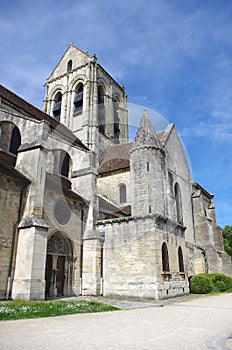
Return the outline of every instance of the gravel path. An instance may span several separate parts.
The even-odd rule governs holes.
[[[61,350],[65,349],[72,350],[170,350],[231,350],[232,324],[232,294],[222,294],[213,296],[201,297],[184,297],[166,300],[161,302],[113,299],[107,298],[92,298],[95,300],[102,301],[124,308],[124,310],[101,313],[72,315],[47,318],[0,322],[0,350]],[[92,300],[91,296],[83,299]]]
[[[162,300],[157,300],[145,299],[145,300],[130,298],[103,297],[99,296],[98,297],[92,296],[83,296],[71,298],[73,300],[80,300],[95,301],[99,302],[113,306],[115,306],[123,310],[136,309],[140,308],[155,307],[160,307],[173,304],[177,302],[184,301],[188,301],[206,297],[204,295],[190,294],[186,295]]]

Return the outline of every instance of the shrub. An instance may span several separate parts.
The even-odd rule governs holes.
[[[193,276],[190,280],[190,293],[199,294],[206,294],[211,292],[215,293],[219,293],[227,291],[228,292],[232,292],[232,278],[226,275],[217,273],[213,273],[215,274],[200,274]]]
[[[210,274],[208,275],[211,280],[213,284],[213,290],[214,292],[231,291],[232,289],[232,278],[228,276],[223,274],[216,273],[214,274]],[[223,285],[218,282],[223,282],[224,286],[225,284],[225,288],[224,290],[220,290],[221,287],[219,287],[219,290],[217,286]]]
[[[213,285],[211,280],[207,275],[203,274],[193,276],[190,280],[190,293],[197,294],[206,294],[211,292],[213,288]]]
[[[217,281],[216,282],[213,289],[216,291],[214,292],[225,292],[226,290],[226,286],[224,282],[219,280]]]

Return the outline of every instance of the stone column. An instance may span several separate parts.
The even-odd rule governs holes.
[[[15,273],[14,278],[12,292],[12,299],[37,300],[43,300],[45,296],[45,271],[46,259],[47,237],[48,226],[46,224],[40,223],[34,217],[28,225],[31,227],[22,227],[19,229],[18,242],[18,248],[17,252]]]
[[[96,168],[96,155],[92,151],[89,155],[89,168],[79,170],[73,172],[73,178],[72,180],[73,190],[78,192],[82,196],[89,201],[88,210],[86,210],[85,227],[84,231],[82,245],[83,243],[82,264],[82,294],[88,295],[89,294],[97,294],[98,286],[100,282],[100,272],[99,268],[100,250],[98,236],[96,230],[95,223],[98,211],[98,203],[96,193],[96,179],[97,175]]]
[[[32,299],[44,299],[45,293],[45,268],[46,258],[47,236],[48,225],[43,221],[44,196],[46,176],[47,153],[47,149],[45,148],[49,127],[46,123],[41,123],[37,128],[37,135],[38,139],[36,144],[25,144],[20,147],[17,159],[16,168],[29,178],[31,182],[28,190],[25,208],[21,222],[18,228],[18,243],[16,257],[16,263],[15,272],[12,290],[12,296],[14,299],[18,298],[27,300]]]

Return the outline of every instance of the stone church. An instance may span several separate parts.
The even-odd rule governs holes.
[[[78,295],[96,295],[161,299],[189,293],[189,280],[193,274],[218,272],[232,275],[231,260],[224,250],[221,230],[216,223],[213,195],[192,180],[182,145],[174,125],[170,124],[161,132],[156,132],[145,110],[133,141],[128,141],[128,124],[127,97],[124,87],[119,85],[98,62],[95,55],[89,55],[71,43],[45,83],[44,112],[38,109],[4,87],[0,86],[0,285],[0,299],[40,299]]]

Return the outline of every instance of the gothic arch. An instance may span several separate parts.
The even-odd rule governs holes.
[[[4,122],[0,122],[0,132],[1,130],[0,139],[0,147],[4,152],[9,153],[16,155],[21,144],[21,134],[19,129],[14,123],[6,121],[2,121]]]
[[[62,96],[63,95],[65,91],[65,87],[61,84],[57,84],[56,86],[52,88],[52,89],[49,93],[49,100],[54,100],[54,98],[57,92],[61,92]]]
[[[56,149],[52,151],[53,155],[53,170],[55,174],[58,174],[67,178],[71,176],[72,170],[72,160],[70,154],[64,150],[58,149]]]
[[[105,89],[103,84],[99,84],[101,85],[98,85],[98,124],[99,132],[104,135],[105,133],[106,114],[105,103]]]
[[[58,254],[71,256],[72,254],[72,244],[70,239],[63,233],[59,231],[56,231],[49,236],[47,246],[47,253],[54,254]]]
[[[73,245],[70,239],[63,233],[59,231],[57,231],[48,238],[47,247],[46,269],[45,274],[46,287],[45,294],[46,297],[58,297],[72,294],[73,280],[73,272],[74,268],[73,263]]]
[[[163,272],[170,272],[169,262],[169,258],[167,244],[164,242],[163,241],[162,248],[162,268]]]
[[[67,64],[67,72],[68,72],[72,71],[73,67],[73,61],[70,59]]]
[[[70,83],[70,87],[71,91],[75,91],[76,87],[76,85],[77,87],[79,83],[83,84],[84,87],[85,85],[87,81],[87,80],[86,76],[82,75],[78,75],[77,77],[73,78],[73,79]]]
[[[122,204],[126,203],[127,201],[126,185],[123,183],[119,185],[119,203]]]
[[[98,88],[101,87],[102,87],[102,90],[103,88],[105,94],[108,95],[109,95],[109,87],[106,81],[101,77],[102,78],[98,78],[97,81]]]
[[[119,115],[120,102],[121,102],[119,97],[118,95],[114,95],[113,101],[114,113],[114,119],[113,132],[113,136],[115,143],[119,143],[120,131],[120,113]]]
[[[14,126],[13,130],[12,131],[10,143],[10,150],[9,148],[10,153],[12,153],[16,155],[21,144],[21,137],[19,129],[17,126]]]
[[[117,100],[118,102],[122,102],[120,95],[118,93],[114,93],[113,96],[113,100]]]
[[[54,99],[52,109],[52,113],[54,118],[58,121],[60,121],[61,117],[62,104],[62,100],[63,96],[61,92],[62,91],[57,91],[54,95]]]
[[[182,249],[179,245],[178,252],[178,258],[179,268],[179,272],[184,272],[184,265],[183,254]]]
[[[80,81],[76,84],[74,92],[74,96],[73,105],[74,103],[73,110],[73,115],[75,116],[81,114],[83,109],[83,103],[84,87],[82,82]]]

